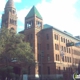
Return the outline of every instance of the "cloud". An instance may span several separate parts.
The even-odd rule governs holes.
[[[16,2],[20,3],[22,1],[20,0],[14,0],[14,2]]]
[[[19,29],[24,29],[24,26],[19,26]]]
[[[1,5],[0,10],[1,13],[4,9],[5,5],[8,0],[1,0],[0,5]],[[14,2],[20,3],[22,1],[20,0],[14,0]]]
[[[6,0],[1,0],[0,5],[1,5],[0,10],[1,13],[4,9],[6,2]]]
[[[41,15],[42,15],[44,24],[46,23],[52,25],[61,30],[65,30],[68,31],[73,34],[76,35],[80,34],[80,20],[76,18],[75,14],[76,12],[76,7],[75,9],[74,4],[79,0],[50,0],[50,3],[49,1],[47,2],[46,0],[42,0],[42,2],[37,4],[36,6]],[[25,8],[22,10],[18,11],[18,18],[23,24],[24,22],[24,18],[27,14],[30,9],[31,8],[25,9]],[[75,29],[77,31],[75,34]],[[24,16],[21,16],[22,15]]]
[[[0,13],[0,20],[2,16]]]
[[[24,25],[25,18],[27,14],[31,8],[31,7],[27,9],[25,8],[23,9],[18,11],[17,14],[19,22],[20,20]]]
[[[52,0],[48,1],[46,0],[42,0],[42,2],[37,4],[36,7],[40,13],[42,15],[44,24],[46,23],[52,25],[57,28],[61,30],[65,30],[73,34],[74,35],[79,35],[80,33],[80,18],[77,18],[75,15],[76,11],[77,12],[75,7],[74,6],[78,0]],[[17,11],[18,19],[22,24],[23,22],[23,27],[24,25],[25,20],[24,22],[25,18],[25,17],[31,8],[32,6],[31,7],[22,9],[22,10]],[[1,5],[0,10],[1,13],[4,9],[6,2],[6,0],[2,0],[0,4]],[[20,0],[14,0],[14,2],[16,2],[20,3],[22,1]],[[19,23],[18,25],[20,26]]]
[[[39,11],[41,14],[43,18],[45,24],[46,23],[50,24],[61,30],[66,30],[75,35],[76,35],[80,34],[79,28],[80,24],[80,20],[77,19],[75,15],[76,9],[74,6],[74,4],[79,0],[51,0],[50,2],[46,2],[46,0],[43,0],[42,3],[37,4],[36,6]],[[78,33],[75,33],[75,29],[77,32]]]

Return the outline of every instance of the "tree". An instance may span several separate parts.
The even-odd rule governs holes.
[[[11,30],[4,28],[3,27],[0,31],[0,60],[2,64],[2,62],[5,63],[5,62],[8,63],[14,60],[15,59],[19,62],[27,62],[25,63],[29,64],[32,63],[30,64],[34,63],[34,52],[33,54],[32,49],[29,43],[24,41],[24,35],[22,34],[17,33],[17,35],[14,31],[14,30],[9,29]]]
[[[28,65],[34,64],[34,54],[32,50],[32,48],[28,42],[25,42],[24,37],[24,35],[22,34],[17,33],[17,34],[13,31],[15,30],[10,29],[10,30],[6,28],[2,27],[4,28],[0,29],[0,64],[1,64],[5,67],[1,67],[0,65],[0,73],[1,71],[0,76],[2,80],[4,80],[7,76],[7,79],[9,79],[13,77],[15,75],[13,71],[11,72],[9,72],[9,70],[13,70],[12,69],[8,69],[8,68],[12,62],[16,61],[16,63],[19,62],[17,63]],[[7,73],[7,71],[8,72],[8,76]],[[18,77],[17,75],[16,78]]]

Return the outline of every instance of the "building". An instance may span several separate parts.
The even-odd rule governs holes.
[[[73,65],[79,66],[78,65],[78,64],[80,60],[80,47],[73,46],[71,47],[66,47],[66,43],[73,42],[75,43],[80,41],[80,39],[77,38],[73,36],[67,32],[66,31],[62,31],[58,29],[53,26],[46,24],[43,25],[43,19],[39,12],[38,11],[35,6],[33,6],[25,18],[25,24],[24,28],[25,27],[24,31],[23,31],[19,33],[23,33],[25,36],[25,40],[26,42],[30,42],[30,43],[32,47],[34,52],[36,65],[35,68],[31,66],[28,67],[29,72],[29,76],[36,75],[37,77],[39,76],[45,78],[44,80],[49,78],[49,80],[55,78],[59,77],[63,77],[64,76],[65,80],[69,80],[70,76],[71,77],[73,69]],[[4,14],[2,16],[2,27],[4,23],[5,24],[7,24],[7,28],[11,28],[15,30],[16,32],[17,26],[17,18],[16,9],[14,7],[13,0],[8,0],[8,1],[5,7]],[[66,74],[67,77],[65,77]]]
[[[17,29],[17,19],[16,8],[15,8],[13,0],[8,0],[5,6],[3,15],[2,16],[2,20],[1,27],[5,27],[9,29],[12,29],[16,31]]]
[[[30,45],[35,49],[33,49],[35,53],[35,58],[38,68],[35,69],[37,70],[36,73],[37,74],[41,73],[42,72],[37,72],[37,71],[41,71],[40,68],[41,70],[41,66],[43,67],[42,74],[46,76],[47,75],[53,75],[57,74],[57,76],[62,76],[61,74],[69,68],[69,70],[67,71],[71,71],[66,73],[70,74],[69,73],[71,72],[72,73],[72,66],[74,65],[78,66],[79,60],[80,62],[80,56],[79,58],[80,54],[79,55],[80,51],[80,48],[75,46],[70,47],[66,47],[66,43],[73,42],[75,43],[80,41],[80,39],[77,38],[73,36],[69,33],[65,31],[64,32],[59,30],[56,28],[52,26],[47,24],[43,25],[43,20],[40,14],[36,8],[35,7],[34,5],[31,10],[29,12],[25,18],[25,27],[24,32],[26,41],[28,41],[32,44]],[[40,57],[41,59],[41,53],[42,55],[42,61],[41,61]],[[63,56],[61,56],[61,53],[63,53]]]

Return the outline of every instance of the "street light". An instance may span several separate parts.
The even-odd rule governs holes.
[[[40,54],[41,62],[41,79],[39,80],[42,80],[43,69],[42,58],[44,57],[43,50]]]

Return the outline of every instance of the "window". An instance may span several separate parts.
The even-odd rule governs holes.
[[[31,38],[32,40],[33,36],[31,33]]]
[[[37,27],[41,27],[42,25],[42,23],[38,21],[36,21],[36,23]]]
[[[10,23],[12,23],[12,19],[10,19]]]
[[[58,40],[58,35],[54,34],[55,40]]]
[[[65,42],[65,37],[64,39],[64,44]]]
[[[70,52],[70,47],[69,49],[69,54]]]
[[[33,23],[34,22],[30,21],[26,23],[26,28],[28,29],[32,27]]]
[[[56,40],[56,33],[54,36]]]
[[[55,44],[55,49],[58,50],[59,50],[59,45],[57,44]]]
[[[58,34],[56,37],[58,41]]]
[[[57,45],[55,43],[55,48],[57,51]]]
[[[69,62],[69,57],[67,57],[67,62]]]
[[[47,70],[48,68],[48,74],[50,74],[50,67],[48,65]]]
[[[66,38],[66,42],[67,44],[67,40]]]
[[[66,55],[65,57],[65,62],[67,62]]]
[[[49,39],[49,35],[47,33],[46,35],[47,41]]]
[[[38,50],[41,50],[41,44],[38,43]]]
[[[66,52],[66,47],[64,47],[64,52]]]
[[[67,54],[68,52],[68,47],[67,49]]]
[[[41,66],[39,66],[39,74],[41,74]]]
[[[50,61],[50,56],[47,57],[48,61]]]
[[[63,42],[63,38],[61,36],[61,42]]]
[[[29,35],[27,35],[27,40],[29,40]]]
[[[71,62],[71,56],[70,58],[70,64]]]
[[[61,46],[61,50],[63,51],[63,46]]]
[[[15,11],[13,9],[13,14],[15,14]]]
[[[58,62],[59,60],[59,54],[58,56]]]
[[[64,57],[63,55],[62,60],[64,63]]]
[[[49,44],[47,44],[47,50],[49,50]]]
[[[28,68],[28,75],[30,75],[30,65]]]
[[[11,28],[12,31],[14,31],[14,28]]]
[[[59,61],[59,56],[60,55],[56,54],[56,61]]]
[[[58,60],[57,53],[56,55],[56,62]]]
[[[41,49],[41,43],[40,45],[40,51]]]
[[[59,45],[57,43],[57,50],[59,50]]]

